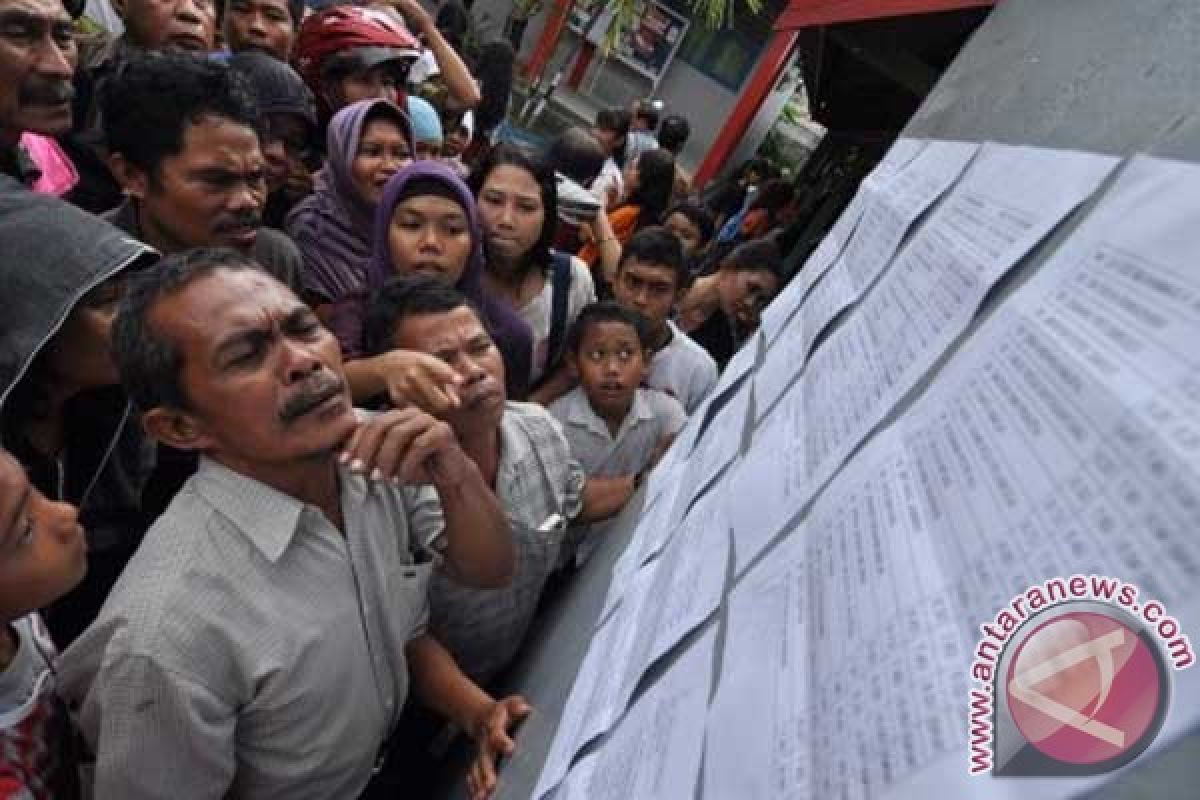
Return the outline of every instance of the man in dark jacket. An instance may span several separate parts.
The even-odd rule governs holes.
[[[29,192],[9,178],[0,177],[0,279],[5,293],[4,313],[0,319],[0,443],[23,463],[31,480],[45,496],[77,504],[87,535],[89,572],[83,583],[50,608],[45,618],[59,646],[65,646],[93,619],[123,567],[136,548],[148,524],[142,512],[141,494],[154,464],[154,454],[130,410],[109,353],[109,329],[125,272],[154,261],[153,251],[104,222],[55,199]]]

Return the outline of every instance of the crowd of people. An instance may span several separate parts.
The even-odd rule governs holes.
[[[415,0],[310,8],[298,0],[114,0],[120,35],[81,19],[82,0],[0,0],[0,549],[0,798],[334,798],[418,796],[452,737],[466,737],[477,754],[467,780],[472,797],[489,796],[529,703],[502,690],[550,586],[570,581],[611,518],[624,508],[749,334],[785,277],[777,237],[795,211],[792,189],[757,160],[702,197],[678,159],[691,135],[687,118],[647,101],[598,113],[593,125],[565,130],[541,152],[501,141],[515,60],[508,42],[477,43],[465,8],[449,0],[432,15]]]

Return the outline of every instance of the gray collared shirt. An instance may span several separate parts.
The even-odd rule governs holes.
[[[416,564],[403,492],[344,472],[340,473],[344,536],[317,509],[204,458],[198,470],[147,534],[96,621],[64,655],[61,673],[64,696],[82,704],[78,721],[96,757],[95,796],[101,798],[244,798],[294,800],[356,797],[370,777],[379,749],[398,718],[408,691],[405,643],[424,630],[428,614],[426,594],[430,563]]]
[[[571,454],[559,426],[543,407],[536,404],[509,402],[501,421],[499,461],[494,489],[509,519],[514,539],[516,569],[511,585],[498,589],[475,589],[461,586],[440,571],[435,574],[430,589],[430,630],[455,658],[463,672],[479,683],[487,684],[510,662],[525,636],[546,579],[557,563],[566,523],[581,512],[585,475]],[[438,549],[444,525],[440,503],[429,487],[412,491],[413,529],[419,539]]]
[[[661,440],[674,435],[686,424],[687,416],[679,401],[663,392],[650,389],[637,389],[630,409],[614,437],[603,419],[594,412],[583,387],[578,387],[553,403],[549,410],[562,425],[572,453],[580,462],[588,475],[609,476],[633,475],[645,469]]]
[[[697,343],[668,319],[667,323],[672,335],[670,342],[653,355],[646,383],[648,387],[667,392],[679,401],[689,415],[696,410],[718,381],[718,367],[713,358]]]

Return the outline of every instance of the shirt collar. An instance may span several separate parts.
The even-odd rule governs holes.
[[[645,393],[640,389],[636,390],[630,410],[621,424],[616,437],[612,436],[606,423],[593,409],[583,388],[579,388],[571,393],[568,420],[571,424],[583,427],[593,434],[600,435],[608,439],[619,439],[629,430],[640,422],[654,419],[654,414],[645,398]]]
[[[307,506],[295,498],[206,457],[201,457],[195,480],[195,490],[216,509],[229,519],[261,552],[270,562],[275,563],[287,549],[295,535]]]

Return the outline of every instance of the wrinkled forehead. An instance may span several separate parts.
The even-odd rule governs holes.
[[[62,0],[0,0],[0,20],[17,16],[42,20],[46,22],[62,22],[71,23],[71,17],[67,12]]]
[[[151,312],[151,318],[154,328],[187,350],[207,350],[216,347],[227,336],[240,330],[258,327],[283,318],[305,306],[292,291],[266,272],[254,269],[229,269],[219,268],[191,281],[176,291],[166,295],[155,304]]]
[[[467,304],[449,311],[412,314],[400,318],[394,328],[393,343],[397,346],[429,353],[435,353],[459,349],[474,339],[489,335],[477,313]]]

